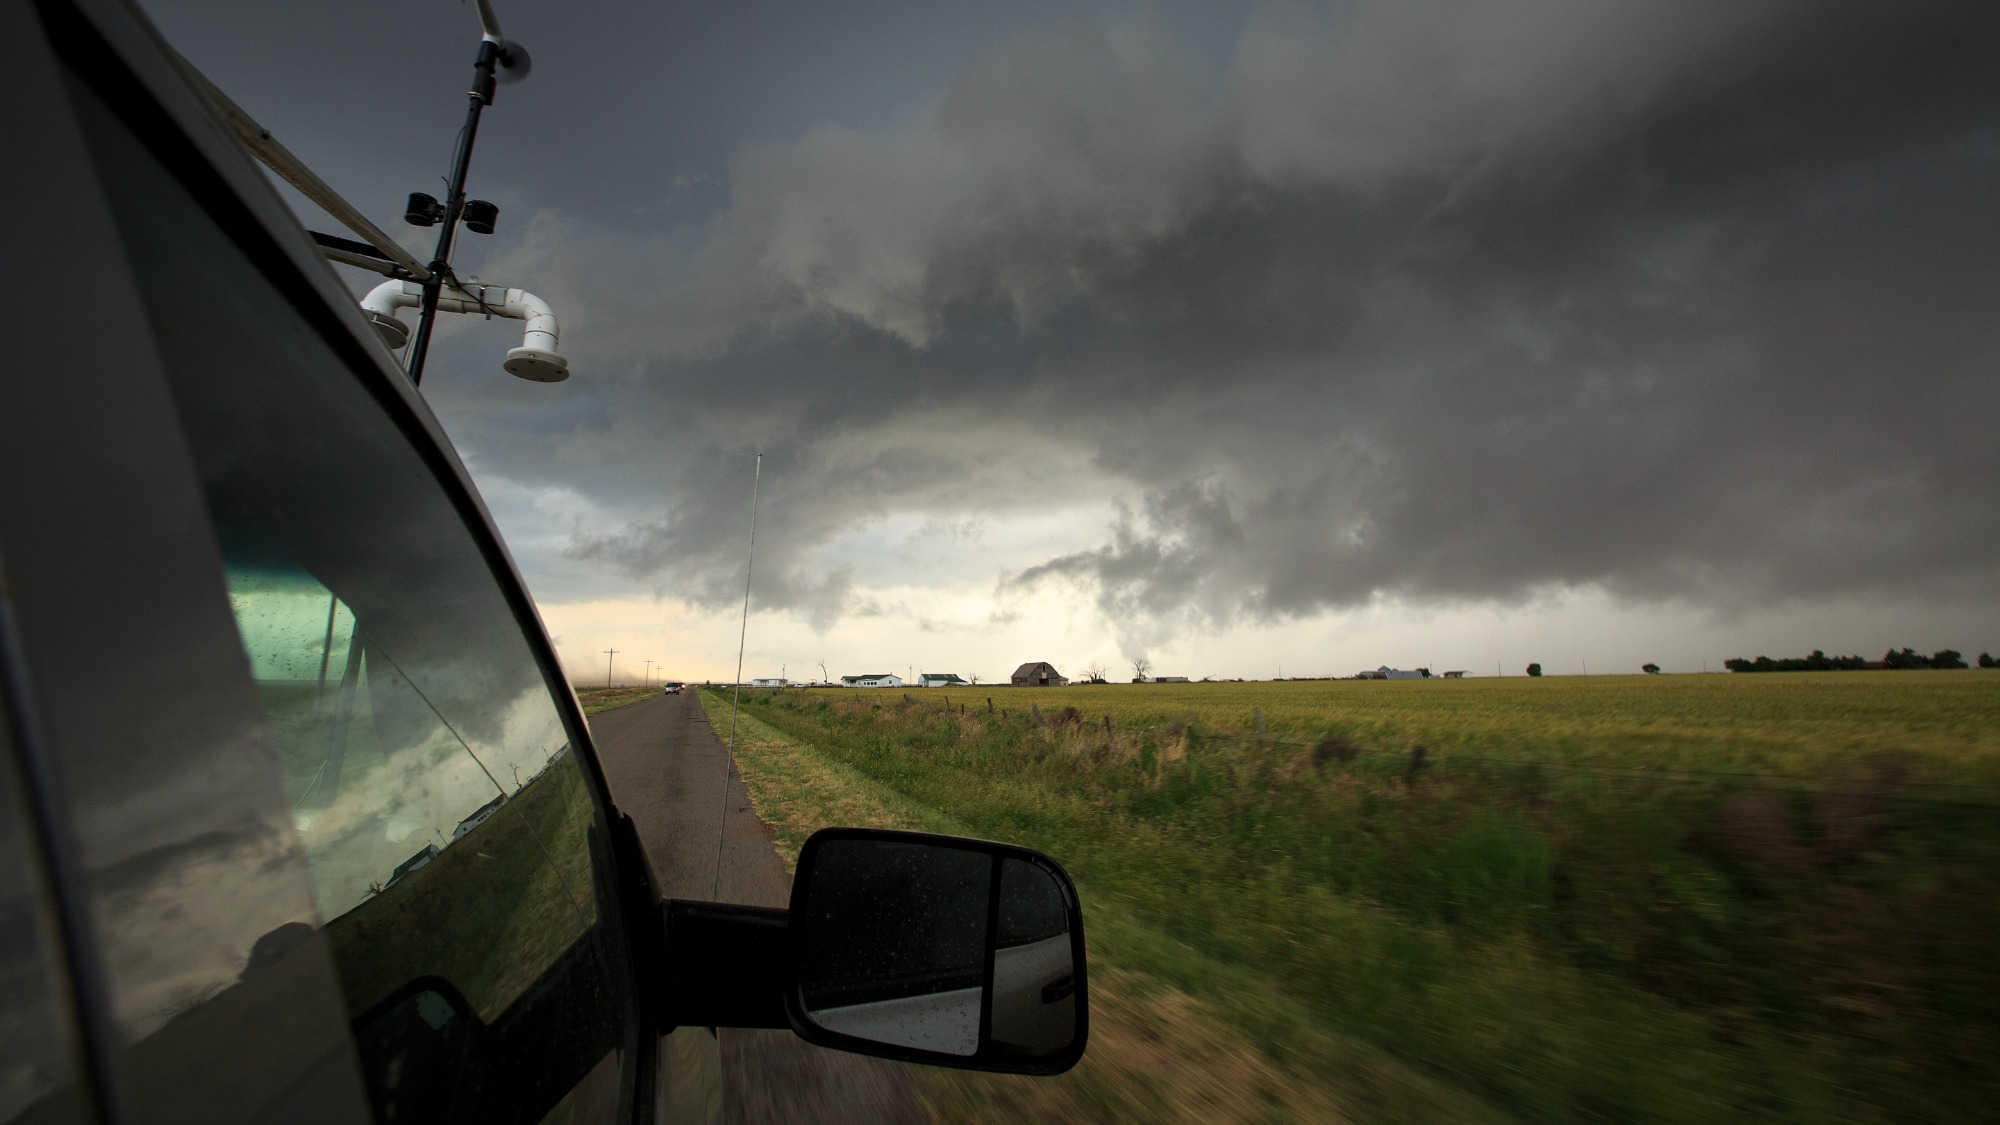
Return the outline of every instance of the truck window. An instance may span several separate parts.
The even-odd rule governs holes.
[[[362,1070],[378,1121],[607,1121],[616,1111],[636,1019],[607,880],[608,830],[573,747],[549,682],[456,493],[379,396],[381,373],[352,368],[295,300],[317,301],[312,291],[287,292],[243,249],[263,233],[220,226],[232,201],[196,194],[161,160],[160,136],[144,141],[80,84],[75,95],[137,278],[206,499],[245,656],[267,716],[270,746],[310,874],[319,928],[333,953]],[[273,934],[273,957],[291,939]]]

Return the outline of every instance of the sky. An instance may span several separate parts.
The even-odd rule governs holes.
[[[497,233],[462,237],[459,273],[538,292],[558,311],[571,380],[530,385],[500,371],[511,331],[468,318],[442,322],[423,388],[498,520],[574,681],[652,678],[735,675],[756,454],[762,453],[744,676],[946,671],[998,681],[1021,662],[1214,678],[1344,674],[1384,664],[1494,674],[1713,670],[1732,655],[2000,649],[2000,206],[2000,8],[1986,0],[1889,5],[1853,0],[1356,0],[1338,3],[595,3],[495,2],[505,31],[532,52],[533,74],[501,89],[481,126],[470,191],[501,206]],[[431,234],[399,221],[407,191],[440,193],[479,31],[474,8],[449,0],[277,6],[236,0],[145,0],[164,37],[350,201],[425,258]],[[294,196],[307,227],[335,228]]]

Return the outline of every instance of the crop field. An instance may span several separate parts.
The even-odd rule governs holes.
[[[958,832],[1028,843],[1063,860],[1083,893],[1091,951],[1092,1043],[1084,1063],[1061,1079],[1033,1080],[926,1071],[927,1097],[944,1120],[1771,1121],[1989,1120],[2000,1099],[2000,700],[2000,672],[1939,672],[1089,686],[1054,689],[746,691],[736,757],[760,812],[790,856],[814,828],[843,822]],[[720,719],[728,696],[704,691],[703,703]]]

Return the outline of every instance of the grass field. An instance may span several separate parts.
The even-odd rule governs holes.
[[[1016,690],[746,693],[738,759],[760,811],[789,849],[825,823],[869,823],[962,832],[1028,843],[1063,859],[1085,895],[1092,956],[1091,1054],[1069,1077],[1037,1082],[935,1072],[930,1097],[946,1119],[1773,1121],[1986,1120],[2000,1101],[2000,938],[2000,673],[1920,672],[1739,676],[1111,686]]]
[[[637,687],[622,686],[606,688],[573,688],[587,717],[630,704],[661,693],[661,688],[657,686]]]

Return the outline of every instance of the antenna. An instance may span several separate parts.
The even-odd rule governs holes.
[[[748,548],[746,554],[746,568],[745,591],[739,638],[739,655],[733,689],[729,739],[722,772],[723,808],[718,824],[718,851],[712,895],[719,893],[722,824],[726,818],[728,781],[733,760],[741,686],[745,644],[747,639],[747,616],[750,603],[751,581],[754,564],[754,548],[757,506],[760,487],[762,455],[760,451],[756,456],[753,478],[753,494]]]

